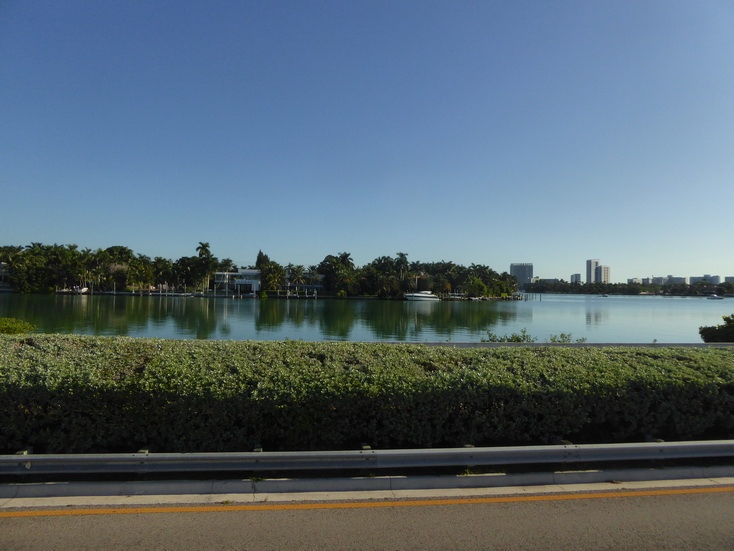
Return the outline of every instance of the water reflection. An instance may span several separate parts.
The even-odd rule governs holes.
[[[376,301],[365,303],[364,323],[379,340],[413,340],[450,339],[459,334],[470,333],[484,335],[501,320],[514,318],[518,310],[508,311],[499,309],[497,303],[485,302],[397,302]]]
[[[0,299],[0,315],[26,319],[44,332],[210,339],[223,338],[254,339],[355,340],[396,340],[400,341],[445,340],[460,334],[472,333],[483,335],[499,323],[507,323],[518,316],[518,310],[498,307],[498,303],[436,302],[412,302],[369,300],[259,300],[205,299],[188,297],[92,296],[50,296],[8,295]]]
[[[606,322],[608,317],[608,310],[597,307],[593,307],[587,304],[586,313],[586,324],[590,326],[593,325],[600,325]]]
[[[347,340],[352,330],[356,317],[356,311],[359,305],[354,301],[343,300],[331,301],[319,301],[320,311],[318,317],[320,330],[327,340],[335,339],[340,340]]]
[[[590,342],[651,342],[654,338],[666,342],[699,342],[698,326],[720,324],[722,315],[731,314],[731,302],[699,299],[662,299],[658,297],[622,297],[544,296],[543,301],[511,302],[412,302],[371,300],[295,300],[211,299],[176,297],[32,295],[0,294],[0,316],[21,318],[37,326],[41,332],[171,338],[281,340],[285,339],[375,341],[434,341],[479,342],[489,331],[501,335],[519,332],[524,328],[541,342],[551,334],[572,333],[575,338],[584,337]]]

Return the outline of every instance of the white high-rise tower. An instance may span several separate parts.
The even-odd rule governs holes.
[[[596,283],[596,269],[599,264],[599,259],[590,259],[586,261],[586,283]]]

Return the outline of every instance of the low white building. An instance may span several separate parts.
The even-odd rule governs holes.
[[[243,295],[256,295],[260,290],[260,270],[252,269],[240,269],[236,272],[216,272],[214,278],[215,292],[224,294]]]
[[[216,272],[214,278],[215,292],[219,294],[230,295],[257,296],[262,289],[261,280],[261,273],[259,269],[246,268],[242,268],[235,272]],[[303,283],[298,285],[299,294],[304,293],[311,294],[314,292],[319,292],[323,290],[322,277],[320,274],[312,274],[309,272],[305,272],[306,279],[307,283]],[[290,280],[290,273],[287,266],[285,270],[286,274],[285,283],[279,290],[287,293],[296,291],[296,287]]]
[[[715,285],[719,285],[721,282],[721,277],[717,275],[706,274],[702,276],[691,276],[689,279],[691,285],[700,282],[704,282]]]

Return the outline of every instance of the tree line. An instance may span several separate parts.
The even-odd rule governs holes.
[[[47,293],[76,286],[89,288],[99,292],[157,288],[179,291],[215,290],[214,276],[215,272],[235,272],[238,268],[230,258],[219,259],[212,254],[209,243],[200,241],[193,255],[174,260],[137,254],[128,247],[116,246],[94,250],[71,245],[32,243],[27,246],[0,246],[0,262],[6,264],[11,284],[16,291],[23,293]],[[506,272],[499,273],[485,265],[473,264],[465,266],[448,261],[432,262],[409,261],[407,253],[399,252],[394,256],[381,256],[363,266],[356,266],[349,252],[327,255],[320,263],[309,266],[276,263],[260,250],[254,265],[248,267],[260,270],[261,289],[266,292],[280,289],[287,285],[296,288],[306,285],[321,285],[326,293],[336,296],[375,296],[383,298],[398,298],[408,291],[431,290],[438,293],[459,293],[469,296],[499,297],[517,291],[517,279]]]
[[[94,250],[87,248],[81,249],[76,245],[46,245],[36,242],[26,246],[0,246],[0,261],[8,266],[10,284],[17,291],[23,293],[46,293],[77,286],[103,291],[150,288],[164,285],[168,288],[182,290],[208,287],[211,276],[217,271],[237,270],[234,264],[228,257],[221,261],[212,255],[208,243],[200,242],[196,249],[196,255],[182,257],[174,261],[161,257],[151,258],[145,255],[138,254],[123,245]]]
[[[585,294],[633,295],[646,294],[653,294],[677,296],[701,296],[715,294],[722,296],[734,293],[734,284],[729,282],[715,284],[704,281],[700,281],[693,284],[679,283],[664,285],[645,285],[637,283],[571,283],[561,280],[556,281],[542,280],[537,282],[526,285],[524,290],[529,293]]]

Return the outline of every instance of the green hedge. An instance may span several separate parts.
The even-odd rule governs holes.
[[[704,326],[699,328],[699,333],[704,342],[715,342],[734,343],[734,314],[727,316],[723,316],[723,324],[716,326]]]
[[[562,438],[581,443],[639,440],[649,436],[669,440],[734,437],[734,352],[730,349],[547,347],[460,348],[358,343],[187,341],[47,335],[0,336],[0,453],[11,453],[29,446],[38,452],[171,451],[248,451],[258,447],[270,450],[358,448],[363,442],[377,448],[554,443]]]
[[[13,318],[0,318],[0,334],[15,334],[28,333],[33,331],[36,329],[33,325],[26,321]]]

